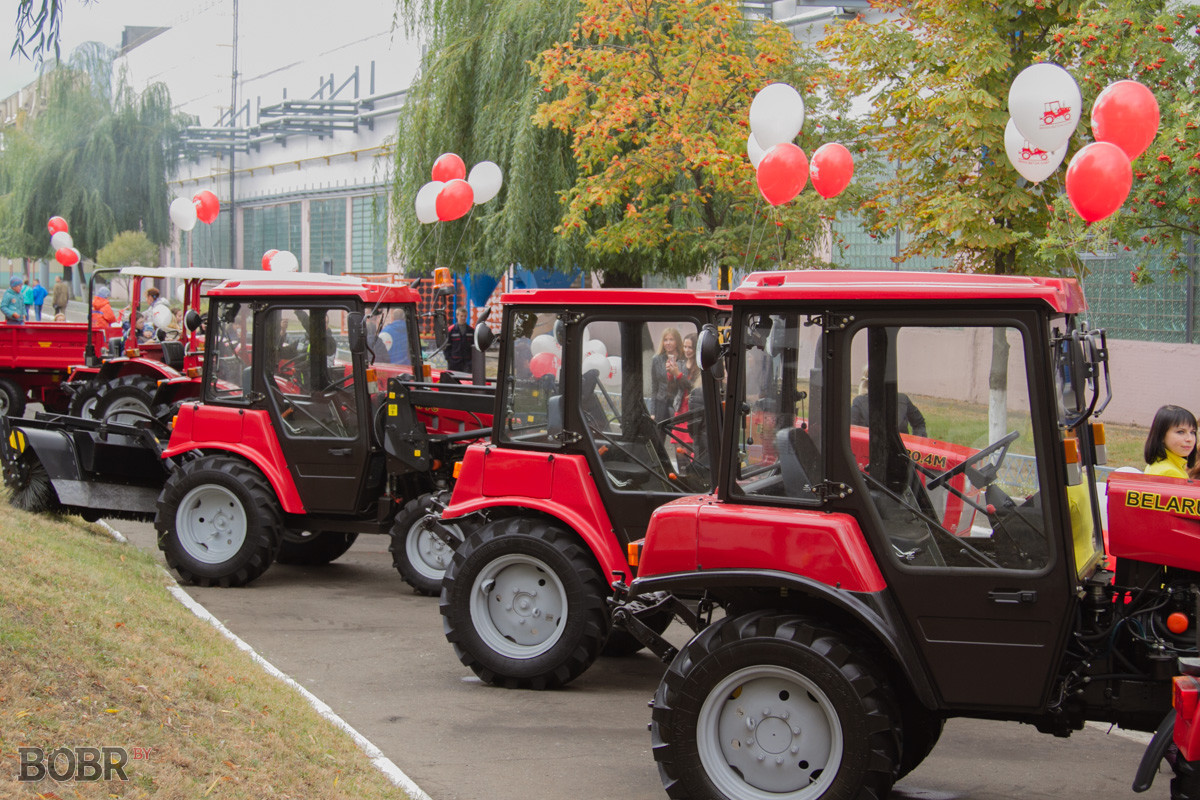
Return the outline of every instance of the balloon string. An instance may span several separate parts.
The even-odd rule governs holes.
[[[462,228],[462,231],[459,239],[449,260],[449,264],[453,265],[455,259],[464,239],[471,220],[473,216],[475,206],[473,205],[469,212]]]
[[[743,274],[746,272],[748,263],[754,248],[754,232],[758,222],[759,210],[762,204],[761,195],[753,208],[752,214],[751,225],[741,270]]]
[[[753,259],[748,268],[752,270],[754,265],[753,260],[757,260],[760,248],[762,247],[763,240],[766,232],[768,219],[764,218],[763,225],[759,232],[758,241],[754,244],[753,253]]]
[[[779,218],[780,216],[779,208],[775,206],[774,210],[775,222],[775,234],[779,252],[779,257],[776,266],[777,268],[784,263],[785,255],[785,241],[781,222]]]

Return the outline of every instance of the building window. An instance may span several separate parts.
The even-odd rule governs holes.
[[[299,258],[302,251],[302,210],[299,202],[264,207],[243,209],[243,257],[246,268],[260,270],[263,254],[269,250],[287,250]]]
[[[191,266],[199,268],[232,268],[236,265],[231,264],[230,241],[230,228],[231,214],[223,211],[212,224],[198,224],[191,234]]]
[[[387,271],[387,205],[385,193],[373,196],[363,196],[352,198],[352,256],[351,271],[358,273],[379,273]]]
[[[345,271],[346,237],[346,202],[344,198],[313,200],[309,203],[309,271],[339,274]]]

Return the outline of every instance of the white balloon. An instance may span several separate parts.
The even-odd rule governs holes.
[[[169,207],[169,215],[173,223],[182,231],[191,231],[197,223],[197,214],[194,202],[189,198],[180,197],[173,200]]]
[[[280,250],[269,261],[272,272],[296,272],[299,268],[298,258],[292,253],[288,251]]]
[[[186,285],[183,283],[181,283],[176,286],[175,293],[176,299],[181,303],[185,302],[186,289]]]
[[[61,249],[68,248],[73,248],[74,245],[72,236],[66,231],[60,231],[53,234],[50,241],[52,250],[56,252]]]
[[[502,185],[502,171],[498,165],[490,161],[482,161],[471,168],[467,181],[474,193],[474,204],[478,205],[488,202],[497,195]]]
[[[594,354],[598,354],[607,358],[607,348],[603,341],[596,339],[590,339],[585,341],[584,346],[584,352],[585,358],[590,355]]]
[[[791,85],[784,83],[771,83],[758,92],[751,104],[749,112],[749,120],[752,133],[759,146],[765,151],[778,144],[792,141],[800,133],[805,117],[805,105],[800,95]]]
[[[422,224],[437,222],[436,200],[445,183],[440,181],[431,181],[422,186],[416,196],[414,204],[417,218]]]
[[[754,134],[752,133],[747,136],[747,144],[746,148],[748,157],[753,166],[757,169],[758,165],[766,154],[766,150],[760,146]]]
[[[583,375],[592,370],[596,370],[601,381],[611,378],[611,366],[606,355],[598,353],[588,353],[583,360],[582,371]]]
[[[534,337],[531,341],[530,348],[531,355],[537,355],[543,352],[557,353],[559,349],[559,345],[554,338],[548,334],[542,334]]]
[[[622,364],[620,356],[609,356],[608,359],[610,369],[607,378],[602,371],[600,378],[602,383],[608,388],[620,387],[622,379]]]
[[[150,309],[149,318],[150,323],[156,328],[164,330],[168,329],[171,325],[173,321],[173,313],[167,304],[159,304]]]
[[[1067,70],[1052,63],[1039,63],[1024,69],[1013,82],[1009,93],[1008,104],[1011,117],[1017,129],[1030,143],[1048,152],[1060,149],[1068,142],[1082,115],[1082,101],[1079,86]]]
[[[1067,149],[1065,146],[1055,151],[1048,151],[1029,142],[1018,130],[1014,121],[1010,118],[1005,131],[1005,150],[1010,161],[1019,174],[1031,182],[1036,184],[1050,176],[1062,162]]]

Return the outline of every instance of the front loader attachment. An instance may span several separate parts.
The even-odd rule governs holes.
[[[153,520],[158,496],[166,480],[171,464],[162,458],[161,447],[151,431],[142,427],[82,418],[40,414],[34,419],[0,418],[0,455],[2,459],[4,480],[12,505],[30,512],[76,513],[90,520],[106,517],[145,520]]]

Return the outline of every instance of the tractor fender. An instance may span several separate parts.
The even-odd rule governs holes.
[[[169,406],[175,403],[193,400],[199,397],[202,386],[199,381],[185,376],[181,376],[161,380],[156,389],[153,399],[153,407],[164,405]]]
[[[116,378],[127,375],[143,375],[153,380],[162,380],[179,377],[183,374],[161,361],[142,357],[128,358],[114,359],[106,362],[101,366],[96,378],[101,383],[105,383]]]
[[[284,513],[303,515],[306,511],[279,443],[268,413],[264,410],[228,407],[189,402],[180,407],[164,456],[168,458],[197,450],[205,453],[226,452],[238,455],[256,467],[266,478],[271,485]]]
[[[900,613],[885,590],[870,592],[853,592],[789,572],[755,568],[751,569],[707,569],[641,578],[633,581],[629,593],[632,597],[660,592],[686,596],[709,595],[719,597],[724,593],[745,594],[746,590],[766,590],[782,609],[802,609],[825,605],[835,610],[843,626],[848,622],[865,636],[873,640],[890,655],[907,681],[917,699],[929,709],[938,708],[937,695],[921,660],[904,631]],[[741,607],[739,613],[750,610]]]
[[[443,514],[443,519],[453,519],[485,511],[507,515],[538,514],[554,517],[576,532],[593,554],[607,581],[618,571],[625,582],[631,579],[629,568],[584,455],[533,453],[526,451],[504,451],[502,459],[504,466],[500,473],[489,472],[482,462],[489,455],[496,458],[500,449],[485,445],[474,445],[469,448],[450,504]]]
[[[1144,792],[1151,787],[1160,764],[1173,740],[1180,745],[1180,758],[1191,760],[1184,751],[1184,745],[1175,731],[1177,723],[1177,711],[1173,707],[1167,714],[1153,736],[1141,760],[1132,785],[1132,791],[1139,793]]]

